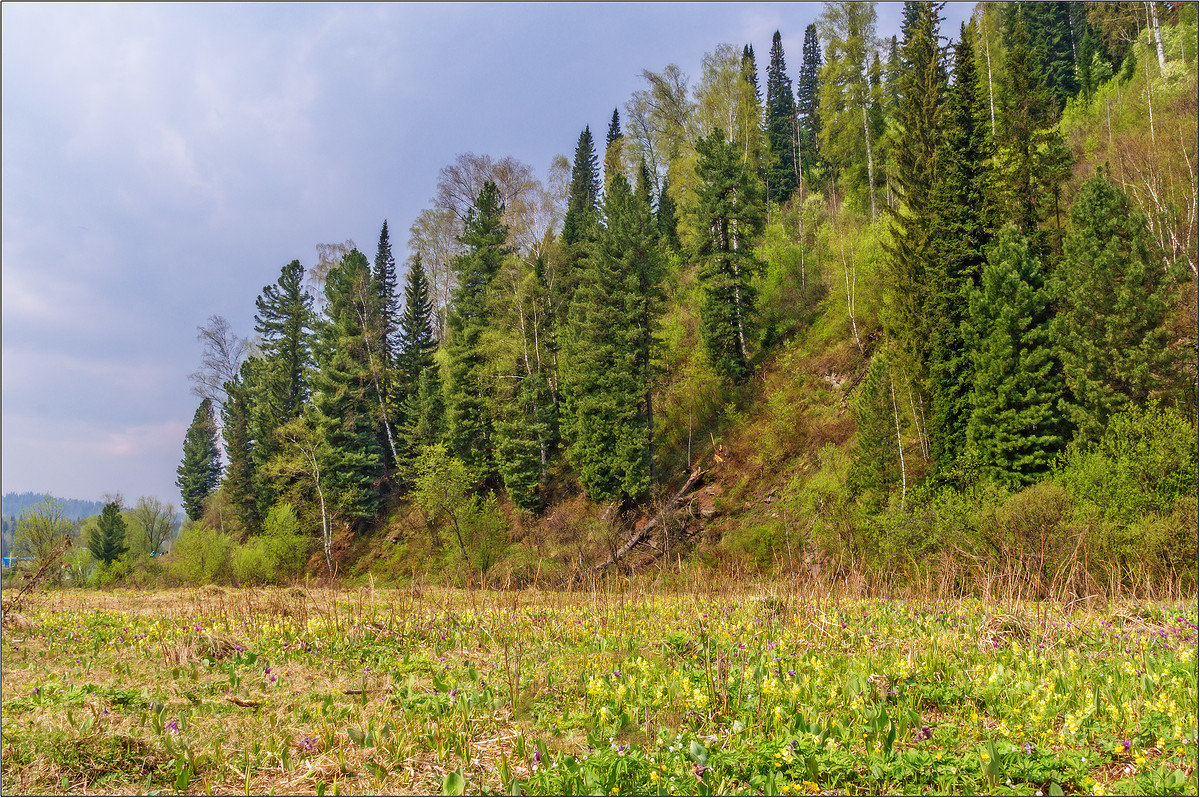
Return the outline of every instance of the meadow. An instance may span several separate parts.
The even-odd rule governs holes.
[[[2,639],[2,790],[13,793],[362,794],[366,793],[613,794],[1197,794],[1197,608],[1195,603],[1049,603],[864,599],[806,591],[800,582],[730,587],[697,584],[668,590],[617,578],[588,590],[503,592],[433,588],[332,590],[322,587],[49,593],[8,622]]]

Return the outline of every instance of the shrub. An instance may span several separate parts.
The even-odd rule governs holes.
[[[168,559],[168,571],[172,578],[184,584],[201,585],[226,581],[230,574],[230,562],[234,547],[231,537],[201,522],[188,522],[181,530]]]

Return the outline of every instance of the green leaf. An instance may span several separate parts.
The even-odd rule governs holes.
[[[1065,796],[1062,787],[1058,784],[1052,782],[1049,786],[1047,790],[1047,796]]]
[[[465,780],[461,771],[455,771],[447,773],[442,785],[442,794],[450,796],[460,796],[464,794],[465,788]]]
[[[360,746],[364,744],[365,740],[365,736],[363,732],[357,729],[348,726],[347,731],[348,735],[353,742]]]
[[[694,762],[702,766],[706,765],[707,761],[707,751],[698,740],[693,740],[690,745],[689,749],[689,753]]]

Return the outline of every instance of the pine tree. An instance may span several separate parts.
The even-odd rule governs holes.
[[[699,276],[704,296],[701,312],[703,337],[710,362],[718,372],[734,383],[742,382],[750,373],[747,339],[751,338],[755,319],[755,297],[751,278],[759,265],[752,251],[752,242],[762,230],[764,218],[762,193],[757,181],[738,157],[736,148],[718,128],[696,142],[698,176],[696,229],[710,232],[699,240],[697,257],[702,259]]]
[[[972,411],[966,432],[967,455],[976,462],[979,473],[1005,486],[1025,486],[1049,469],[1065,441],[1058,409],[1063,396],[1060,366],[1054,354],[1050,332],[1051,303],[1049,293],[1043,286],[1041,267],[1028,242],[1011,223],[1001,230],[984,266],[980,288],[972,293],[969,310],[975,378],[971,399]]]
[[[494,474],[492,387],[486,375],[487,362],[483,338],[490,326],[487,302],[489,289],[509,251],[506,245],[508,227],[501,222],[503,207],[497,186],[488,180],[468,213],[460,240],[466,250],[455,262],[458,284],[453,295],[448,319],[449,335],[449,383],[447,387],[448,438],[452,453],[464,462],[481,481]]]
[[[210,398],[205,398],[200,404],[185,436],[183,444],[183,459],[177,470],[176,484],[180,489],[184,508],[189,519],[197,520],[203,512],[203,503],[215,490],[219,481],[221,469],[219,452],[217,446],[217,428]]]
[[[1149,233],[1145,216],[1109,176],[1103,172],[1086,180],[1070,211],[1071,232],[1064,242],[1064,257],[1052,276],[1051,289],[1060,309],[1052,330],[1059,345],[1069,394],[1067,414],[1084,440],[1097,440],[1111,417],[1130,404],[1141,405],[1170,387],[1177,362],[1167,322],[1176,300],[1183,271],[1181,262],[1164,265],[1162,255]]]
[[[923,380],[927,372],[931,335],[930,238],[935,216],[934,199],[937,151],[941,133],[946,76],[939,42],[940,2],[906,2],[900,54],[904,68],[897,87],[899,96],[894,122],[897,134],[891,148],[895,164],[893,191],[897,198],[896,207],[889,209],[892,219],[891,245],[887,247],[887,281],[888,311],[884,316],[885,328],[898,343],[908,372]]]
[[[372,350],[372,336],[379,332],[372,324],[379,295],[370,290],[373,276],[366,258],[359,250],[351,250],[327,275],[325,289],[327,319],[321,323],[317,357],[319,368],[315,375],[313,402],[315,424],[324,443],[321,470],[326,489],[337,515],[354,527],[361,528],[377,514],[386,466],[383,421],[380,406],[382,400],[378,382],[379,352]]]
[[[930,428],[930,452],[938,473],[947,474],[965,451],[967,421],[970,416],[970,396],[974,379],[971,358],[964,336],[970,293],[978,287],[984,261],[983,252],[994,234],[995,213],[990,204],[994,197],[990,165],[991,149],[986,108],[981,91],[972,44],[973,38],[964,24],[955,48],[954,82],[949,89],[943,118],[945,134],[938,156],[938,173],[932,202],[934,219],[930,234],[930,339],[929,387],[931,411]]]
[[[282,267],[277,283],[264,287],[256,302],[255,329],[259,337],[260,357],[249,359],[240,374],[241,403],[234,417],[241,424],[240,414],[245,414],[245,436],[249,446],[250,462],[236,464],[230,453],[230,467],[236,471],[230,484],[238,486],[230,497],[240,509],[248,530],[257,529],[256,519],[263,518],[276,501],[282,486],[267,476],[269,462],[280,453],[281,442],[274,433],[287,422],[300,417],[310,398],[310,382],[315,363],[312,348],[312,335],[317,322],[311,297],[303,287],[304,269],[297,259]],[[243,492],[252,484],[257,509],[251,510],[248,495]]]
[[[104,506],[88,542],[88,548],[93,557],[107,567],[129,550],[126,542],[127,524],[122,516],[119,502],[113,500]]]
[[[646,326],[653,324],[653,304],[645,286],[656,279],[656,255],[650,209],[636,199],[624,177],[616,177],[605,200],[605,222],[586,261],[585,275],[570,313],[561,365],[564,407],[562,421],[570,458],[589,497],[596,501],[634,501],[646,495],[651,483],[651,428],[645,398],[649,379]]]
[[[800,156],[802,170],[808,170],[816,164],[818,156],[817,144],[820,130],[819,107],[819,80],[822,63],[820,45],[815,24],[810,23],[805,29],[802,53],[802,61],[797,84],[797,111],[800,130]]]
[[[769,154],[768,183],[770,200],[781,204],[787,201],[796,190],[797,182],[796,149],[796,110],[793,97],[791,81],[787,73],[779,30],[773,34],[767,77],[766,113],[766,129]]]

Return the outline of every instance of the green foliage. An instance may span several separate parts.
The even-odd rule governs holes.
[[[759,265],[750,248],[765,224],[761,187],[742,161],[734,144],[716,127],[709,135],[698,140],[696,174],[699,181],[695,226],[701,232],[695,254],[701,260],[700,279],[704,292],[701,314],[704,343],[711,365],[731,382],[740,383],[750,375],[747,339],[751,339],[756,321],[753,279]]]
[[[311,539],[300,533],[299,522],[294,509],[289,503],[282,502],[271,509],[264,521],[262,534],[250,538],[245,544],[235,547],[230,555],[230,572],[237,584],[274,583],[293,581],[301,576],[311,547]]]
[[[1042,285],[1041,265],[1014,224],[1003,228],[989,254],[980,289],[971,293],[969,313],[975,380],[971,397],[972,413],[966,429],[966,447],[978,460],[983,474],[1005,485],[1027,485],[1049,469],[1056,454],[1066,443],[1058,410],[1062,395],[1061,368],[1055,356],[1050,334],[1050,297]]]
[[[228,580],[230,573],[230,563],[235,545],[230,537],[202,523],[190,522],[183,526],[168,558],[168,571],[172,578],[180,583],[190,585],[216,584]]]
[[[380,385],[377,381],[378,352],[372,350],[372,340],[378,332],[371,321],[378,317],[377,297],[371,290],[371,274],[365,255],[353,249],[328,274],[325,287],[328,319],[322,324],[318,362],[320,366],[314,382],[314,418],[325,443],[322,470],[327,481],[327,489],[338,515],[353,526],[361,527],[374,517],[379,505],[378,485],[384,479],[385,455],[381,440],[386,430],[382,429]]]
[[[452,451],[471,468],[477,479],[488,479],[494,473],[493,390],[488,379],[484,340],[492,322],[488,306],[489,289],[510,249],[506,246],[508,228],[501,221],[504,208],[497,186],[488,180],[468,213],[461,240],[466,249],[455,264],[458,280],[449,312],[449,341],[447,349],[450,363],[446,397],[448,436]]]
[[[195,520],[202,514],[204,501],[217,487],[221,472],[220,457],[216,442],[217,430],[211,399],[205,398],[200,404],[184,438],[182,462],[177,469],[176,485],[180,488],[185,511],[190,519]]]
[[[31,559],[38,565],[61,545],[63,538],[71,536],[73,527],[60,501],[47,494],[34,504],[24,509],[23,513],[17,520],[13,539],[12,556]]]
[[[891,361],[892,353],[886,349],[878,352],[872,359],[860,386],[851,401],[857,431],[852,453],[853,464],[849,472],[847,486],[854,495],[864,495],[867,506],[875,508],[885,505],[890,492],[900,485],[904,477],[902,455],[900,445],[899,413]]]
[[[539,373],[521,378],[514,401],[508,403],[496,425],[497,443],[496,455],[497,467],[510,498],[517,507],[533,512],[541,511],[543,504],[540,489],[545,477],[551,421],[549,417],[552,405],[549,393],[549,386]]]
[[[796,162],[796,110],[791,81],[788,75],[779,30],[773,36],[767,75],[766,116],[766,133],[769,156],[767,179],[770,200],[780,204],[786,202],[796,190],[799,171]]]
[[[797,107],[799,134],[799,155],[803,172],[815,165],[818,156],[817,143],[819,139],[821,126],[819,115],[819,81],[822,62],[820,45],[815,24],[811,23],[805,29],[803,43],[801,67],[797,83]]]
[[[1197,487],[1197,429],[1177,410],[1152,404],[1144,409],[1131,404],[1113,416],[1099,439],[1092,444],[1078,439],[1064,452],[1053,477],[1066,486],[1076,504],[1094,506],[1106,516],[1122,524],[1129,524],[1144,516],[1169,513],[1181,499],[1195,494]]]
[[[506,544],[507,524],[500,513],[494,496],[490,494],[482,497],[475,491],[475,481],[465,463],[451,455],[444,444],[435,444],[424,449],[416,462],[414,487],[411,495],[414,503],[421,511],[431,532],[443,531],[451,537],[447,544],[457,549],[461,556],[459,563],[473,573],[485,573],[500,556]]]
[[[598,502],[613,499],[628,501],[642,498],[650,488],[652,430],[648,408],[649,368],[658,284],[661,276],[650,209],[633,195],[627,182],[620,176],[613,181],[605,202],[605,222],[587,259],[584,276],[569,314],[561,365],[563,400],[562,425],[569,456],[589,497]]]
[[[109,566],[129,549],[126,540],[127,524],[121,513],[120,502],[112,501],[105,505],[100,515],[95,529],[88,539],[88,548],[93,557],[105,566]]]
[[[1070,400],[1067,407],[1070,418],[1085,439],[1095,439],[1111,417],[1127,404],[1143,404],[1172,385],[1177,354],[1172,346],[1166,321],[1175,303],[1184,264],[1165,263],[1149,234],[1145,217],[1106,174],[1098,174],[1085,182],[1071,210],[1071,231],[1064,244],[1065,254],[1049,285],[1061,309],[1052,327],[1060,348]]]

